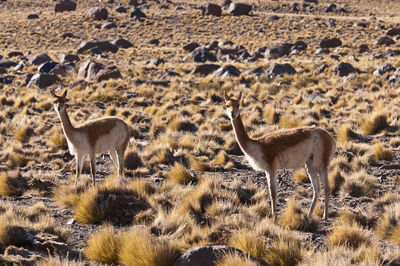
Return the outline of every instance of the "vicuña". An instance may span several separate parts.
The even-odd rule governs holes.
[[[81,173],[82,169],[83,160],[86,155],[89,155],[91,166],[91,173],[93,186],[96,184],[95,175],[96,177],[96,154],[108,152],[117,168],[119,177],[123,176],[124,162],[124,154],[129,141],[129,130],[127,124],[122,120],[116,117],[106,117],[84,123],[76,127],[73,126],[67,112],[67,107],[66,100],[67,90],[65,90],[62,96],[57,96],[52,90],[51,93],[54,98],[54,108],[58,115],[61,121],[64,134],[67,140],[69,150],[71,154],[75,156],[76,162],[76,183]]]
[[[325,193],[325,198],[324,219],[327,220],[328,216],[330,189],[328,177],[328,167],[335,152],[336,144],[332,136],[326,130],[316,127],[302,127],[268,133],[262,137],[255,139],[249,137],[243,124],[240,114],[239,105],[240,107],[241,92],[237,99],[229,97],[225,90],[224,95],[226,105],[227,113],[231,121],[238,144],[252,167],[256,170],[265,171],[268,183],[271,200],[272,213],[275,221],[277,217],[276,210],[277,184],[277,171],[281,169],[296,169],[304,166],[306,169],[313,188],[313,197],[308,216],[312,214],[320,194],[320,183],[323,182]]]

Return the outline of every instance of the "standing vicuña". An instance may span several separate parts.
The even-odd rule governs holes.
[[[320,193],[320,182],[324,183],[325,197],[324,217],[326,221],[328,217],[329,198],[330,190],[328,176],[328,167],[335,151],[335,141],[331,135],[326,131],[317,127],[303,127],[269,133],[262,137],[257,139],[253,139],[249,137],[243,124],[241,119],[239,107],[240,106],[241,92],[237,99],[231,98],[224,91],[224,95],[228,115],[232,123],[237,142],[251,165],[256,170],[260,170],[265,171],[268,182],[270,195],[272,199],[271,205],[274,219],[276,220],[276,205],[277,183],[276,171],[280,169],[296,169],[305,166],[312,184],[313,190],[313,198],[308,215],[310,217],[314,209]]]
[[[76,183],[81,173],[83,160],[86,155],[89,155],[91,166],[91,172],[93,185],[95,185],[96,164],[95,162],[97,153],[103,153],[108,152],[117,168],[119,177],[123,176],[124,161],[124,155],[129,139],[129,130],[127,124],[121,119],[114,117],[107,117],[87,122],[76,127],[73,126],[68,115],[66,100],[67,91],[66,89],[62,96],[56,96],[52,90],[51,93],[54,98],[54,107],[62,123],[63,131],[67,140],[69,150],[71,154],[75,156],[76,162]]]

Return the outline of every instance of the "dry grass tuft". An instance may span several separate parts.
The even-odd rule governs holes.
[[[347,246],[355,249],[364,244],[370,244],[370,236],[369,232],[363,229],[357,224],[348,224],[340,224],[336,225],[333,229],[327,236],[327,241],[328,246]]]
[[[67,141],[64,135],[65,134],[63,134],[56,132],[52,134],[49,139],[50,143],[56,148],[61,149],[67,149],[68,145],[67,146]]]
[[[234,233],[233,234],[229,242],[229,245],[243,251],[244,252],[258,258],[264,258],[266,255],[266,244],[260,237],[255,234],[257,233],[247,230],[241,230]]]
[[[30,137],[34,134],[33,128],[29,125],[24,125],[20,127],[15,131],[14,138],[19,141],[22,142],[28,142]]]
[[[89,259],[100,263],[104,263],[111,264],[109,263],[118,264],[118,254],[121,247],[121,238],[120,234],[116,233],[114,227],[110,225],[105,225],[100,231],[90,237],[84,252],[85,256]]]
[[[155,193],[156,192],[156,188],[149,182],[148,182],[144,179],[136,179],[129,183],[128,188],[133,189],[140,197],[145,198]]]
[[[234,253],[229,253],[227,254],[226,254],[220,259],[216,262],[216,266],[230,266],[234,265],[239,266],[256,266],[259,264],[253,261],[249,258],[245,256]]]
[[[167,179],[174,183],[179,184],[187,184],[191,182],[194,182],[195,180],[185,168],[183,165],[177,162],[175,162],[173,166],[172,166],[170,170],[167,174]]]
[[[376,226],[374,231],[377,235],[394,243],[395,244],[399,245],[400,243],[400,205],[398,202],[397,204],[387,207],[384,213],[381,217]]]
[[[169,126],[172,131],[179,131],[192,132],[196,132],[197,130],[197,129],[196,125],[188,121],[177,118],[176,118],[171,121],[170,120]]]
[[[267,250],[266,254],[264,258],[266,262],[273,266],[298,265],[302,258],[302,251],[300,245],[297,241],[291,239],[287,240],[279,239],[272,242],[269,246]]]
[[[129,266],[149,266],[147,265],[157,266],[172,265],[180,254],[180,251],[166,242],[155,238],[151,236],[146,228],[140,226],[136,226],[122,236],[121,241],[121,250],[119,254],[119,260],[121,264]]]
[[[336,166],[333,171],[329,172],[328,179],[330,185],[331,193],[334,194],[338,193],[338,192],[340,189],[345,180],[340,170],[339,166]]]
[[[339,141],[344,144],[346,144],[350,141],[356,139],[358,139],[357,134],[352,130],[350,125],[343,125],[339,130],[337,137],[338,141]]]
[[[383,143],[378,142],[373,145],[373,151],[377,160],[381,160],[392,161],[394,156],[392,150],[388,149],[386,149]]]
[[[313,231],[318,227],[318,223],[314,220],[313,219],[309,219],[307,215],[303,213],[299,205],[297,205],[295,201],[291,199],[292,200],[288,200],[287,205],[280,217],[279,220],[279,224],[288,229],[306,231]]]
[[[124,162],[124,167],[125,167],[130,170],[134,170],[138,168],[143,166],[143,163],[141,158],[137,152],[130,150],[128,150],[125,155]]]
[[[20,246],[27,242],[26,235],[26,231],[23,227],[15,225],[10,225],[5,219],[1,218],[0,219],[0,244],[7,246],[10,245]]]
[[[387,117],[386,114],[380,113],[372,113],[374,114],[370,115],[361,121],[361,129],[363,130],[364,134],[371,135],[375,134],[383,130],[388,127]]]
[[[22,195],[24,191],[28,190],[28,185],[27,180],[18,173],[16,173],[12,174],[4,172],[0,174],[0,195],[7,196],[18,196]]]
[[[306,171],[304,168],[302,168],[293,173],[293,177],[297,182],[304,183],[310,183],[310,180]]]
[[[376,188],[376,181],[374,177],[368,174],[367,174],[365,170],[360,170],[360,171],[353,173],[350,177],[346,179],[344,184],[343,186],[343,190],[348,194],[353,197],[358,197],[365,196],[369,197],[373,196],[375,188]]]
[[[56,255],[54,256],[50,256],[46,258],[35,263],[36,266],[84,266],[88,264],[85,262],[79,259],[80,260],[71,260],[71,258],[66,258],[60,255]]]
[[[189,158],[189,163],[192,170],[199,171],[209,171],[211,169],[210,165],[206,163],[199,160],[193,156],[190,155]]]

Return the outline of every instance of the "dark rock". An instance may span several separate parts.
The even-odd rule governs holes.
[[[324,12],[333,12],[335,11],[337,7],[336,4],[332,4],[334,3],[330,4],[326,7],[324,8]]]
[[[227,76],[236,76],[236,77],[240,75],[241,73],[237,68],[231,65],[225,65],[227,66],[222,66],[216,70],[213,74],[213,77],[221,76],[220,77],[224,78]]]
[[[328,65],[327,64],[323,64],[317,68],[317,73],[319,73],[319,74],[324,72],[328,67]]]
[[[25,66],[25,65],[24,61],[20,61],[17,66],[14,67],[14,71],[18,71],[22,70]]]
[[[207,46],[206,44],[205,48],[211,51],[212,50],[217,50],[215,49],[219,48],[219,42],[217,41],[214,41],[210,42]]]
[[[124,49],[128,48],[133,47],[132,43],[127,40],[122,38],[119,38],[114,40],[113,39],[112,44],[115,46],[119,48],[124,48]]]
[[[386,34],[390,36],[393,36],[400,35],[400,28],[391,28],[387,30]]]
[[[27,19],[39,19],[39,15],[37,14],[29,14],[27,17]]]
[[[0,74],[6,74],[7,72],[8,71],[4,68],[0,67]]]
[[[327,48],[318,48],[315,52],[316,55],[325,54],[329,54],[330,52],[331,51]]]
[[[109,52],[116,53],[118,50],[118,48],[114,45],[107,41],[91,41],[87,42],[85,41],[81,43],[80,46],[77,51],[78,54],[94,48],[98,48],[100,52]]]
[[[160,42],[158,39],[151,39],[149,40],[148,40],[143,43],[145,45],[150,45],[148,44],[153,45],[154,45],[158,46]]]
[[[186,51],[191,52],[195,50],[197,48],[201,46],[199,44],[195,42],[190,42],[192,43],[189,43],[183,46],[182,49]]]
[[[108,22],[104,24],[100,27],[103,29],[109,29],[116,28],[117,26],[117,24],[113,22]]]
[[[58,35],[58,37],[65,38],[73,38],[77,36],[75,36],[70,32],[65,32],[67,33],[62,33]]]
[[[384,64],[379,67],[379,68],[374,71],[374,74],[377,75],[382,75],[388,72],[394,71],[396,70],[393,65],[392,65],[388,63],[384,63]]]
[[[260,259],[251,256],[244,253],[240,250],[229,246],[218,245],[216,246],[199,246],[192,248],[188,250],[183,254],[174,262],[173,266],[215,266],[218,260],[222,258],[225,254],[236,254],[244,258],[248,258],[257,265],[262,266],[267,266],[268,264],[264,261]]]
[[[30,60],[28,60],[30,64],[36,65],[40,65],[48,61],[52,61],[52,59],[46,54],[38,54],[40,55],[35,55],[30,58],[28,59]]]
[[[13,57],[23,57],[24,55],[22,52],[18,51],[11,51],[13,52],[9,52],[7,56],[10,58]]]
[[[60,61],[63,65],[63,63],[79,61],[80,60],[79,56],[78,56],[74,54],[62,54],[60,57]]]
[[[59,76],[65,76],[75,68],[71,65],[69,64],[58,64],[48,73],[53,74]]]
[[[7,84],[11,84],[15,77],[16,76],[9,75],[8,76],[4,76],[0,77],[0,83]]]
[[[38,67],[38,71],[41,73],[48,73],[54,68],[58,65],[58,63],[53,61],[49,61],[47,62],[46,62],[42,64]]]
[[[117,6],[115,9],[116,12],[121,13],[127,13],[127,9],[125,7],[121,6]]]
[[[260,66],[261,67],[259,67],[245,71],[245,74],[255,74],[257,76],[262,75],[260,74],[264,73],[264,68]]]
[[[300,41],[296,41],[293,45],[291,49],[291,50],[295,50],[302,51],[306,50],[308,46],[304,41],[298,40]]]
[[[195,74],[208,75],[212,73],[218,69],[220,68],[220,66],[215,64],[200,64],[202,65],[197,65],[191,72],[191,74]]]
[[[130,15],[132,19],[138,20],[142,18],[146,18],[145,12],[144,14],[139,8],[135,7],[131,13]]]
[[[106,20],[108,17],[108,13],[107,9],[103,8],[95,7],[91,8],[90,8],[87,13],[88,17],[95,20]]]
[[[10,60],[6,60],[2,59],[4,60],[0,60],[0,67],[3,68],[8,68],[16,66],[18,63],[14,61]]]
[[[155,58],[147,62],[147,64],[158,66],[161,64],[164,64],[165,62],[163,59]]]
[[[360,27],[365,28],[369,26],[369,24],[365,22],[355,22],[353,25],[353,26],[358,27]]]
[[[76,10],[77,4],[74,2],[70,0],[62,0],[58,2],[57,2],[55,6],[55,12],[59,12],[72,11]]]
[[[166,79],[170,77],[180,77],[182,76],[178,73],[173,71],[168,71],[164,74],[163,74],[161,78],[164,79]]]
[[[139,2],[136,0],[130,0],[128,4],[134,6],[139,6]]]
[[[350,63],[340,62],[335,68],[335,73],[341,77],[346,76],[351,73],[357,72],[357,71]]]
[[[244,15],[249,15],[249,14],[252,9],[251,5],[240,3],[231,3],[229,6],[227,13],[233,15],[237,16]]]
[[[232,2],[231,0],[224,0],[222,4],[222,6],[224,9],[228,9],[230,5]]]
[[[368,51],[369,50],[368,45],[365,44],[361,44],[358,49],[359,53],[363,53]]]
[[[271,59],[282,57],[289,54],[293,45],[294,44],[286,43],[282,43],[284,44],[279,44],[273,45],[267,49],[265,53],[266,57],[270,58]]]
[[[87,82],[99,82],[104,80],[113,79],[117,79],[122,77],[119,71],[115,66],[111,65],[103,65],[105,64],[95,62],[91,60],[88,60],[82,64],[78,72],[77,78],[79,79],[83,79]]]
[[[207,61],[216,62],[217,60],[217,59],[214,54],[213,54],[206,49],[202,47],[198,47],[191,53],[190,57],[194,59],[192,60],[195,62],[199,62],[203,63]]]
[[[201,6],[202,15],[206,15],[221,16],[222,10],[220,6],[215,4],[209,3],[204,4],[206,5]]]
[[[274,76],[286,74],[294,74],[298,72],[288,63],[280,64],[276,63],[271,67],[266,70],[266,74]]]
[[[395,44],[395,41],[389,37],[385,36],[381,37],[380,37],[376,40],[376,44],[381,45],[390,45]]]
[[[318,0],[304,0],[304,2],[309,3],[318,4]]]
[[[56,75],[47,73],[39,73],[41,74],[37,74],[33,75],[29,82],[28,87],[29,87],[32,85],[34,85],[40,88],[45,88],[50,86],[60,81],[60,80]]]
[[[324,38],[320,43],[320,47],[323,48],[334,48],[342,45],[342,41],[338,38]]]
[[[269,19],[274,21],[279,20],[279,16],[275,15],[272,15],[268,17]]]

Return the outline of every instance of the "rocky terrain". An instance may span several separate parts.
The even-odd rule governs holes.
[[[7,265],[86,265],[109,264],[134,265],[235,265],[400,265],[400,123],[399,119],[400,79],[400,2],[388,0],[333,1],[317,0],[291,1],[198,1],[164,0],[52,1],[0,0],[0,250],[0,263]],[[337,150],[329,168],[331,192],[330,215],[327,221],[322,220],[324,191],[311,219],[306,216],[314,192],[304,170],[281,170],[278,174],[278,221],[273,222],[265,174],[251,169],[237,143],[225,109],[224,91],[235,96],[242,92],[241,115],[249,135],[255,138],[276,130],[307,126],[318,126],[330,132],[337,141]],[[61,95],[67,89],[68,111],[74,125],[105,116],[118,116],[128,123],[131,138],[125,157],[125,178],[118,180],[116,168],[107,154],[98,155],[96,163],[98,185],[92,188],[89,161],[85,162],[80,179],[75,183],[75,158],[70,154],[49,90]]]

